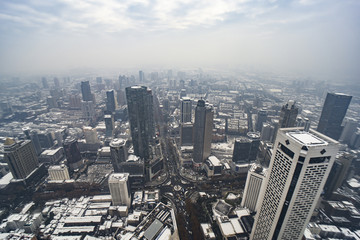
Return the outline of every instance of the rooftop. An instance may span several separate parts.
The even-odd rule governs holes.
[[[121,181],[127,181],[128,179],[129,174],[127,173],[114,173],[112,174],[111,174],[109,178],[109,182],[114,181],[116,182]]]
[[[325,145],[329,144],[327,142],[312,134],[311,133],[302,131],[303,132],[289,132],[286,134],[302,144],[309,145]]]

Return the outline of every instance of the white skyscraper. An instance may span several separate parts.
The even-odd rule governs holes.
[[[131,193],[129,185],[128,176],[129,178],[129,173],[114,173],[109,176],[109,178],[108,182],[112,200],[113,205],[125,205],[130,208],[131,198]]]
[[[338,142],[324,135],[312,130],[309,132],[302,131],[302,128],[284,128],[279,130],[274,147],[274,152],[272,156],[270,165],[259,200],[259,205],[251,235],[251,239],[255,240],[278,239],[302,239],[304,230],[310,219],[323,188],[332,166],[339,148]]]
[[[257,208],[256,208],[261,188],[265,178],[266,174],[266,169],[265,169],[258,164],[253,163],[255,164],[252,164],[248,172],[244,193],[241,204],[242,207],[246,207],[252,211],[257,211]]]

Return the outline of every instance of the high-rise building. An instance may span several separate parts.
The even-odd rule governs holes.
[[[96,129],[91,127],[83,127],[83,131],[85,139],[87,144],[95,144],[99,143],[99,139],[98,138]]]
[[[192,103],[191,99],[187,97],[183,97],[181,100],[181,123],[187,122],[191,122],[192,120]]]
[[[102,84],[102,77],[96,77],[96,83],[98,84]]]
[[[324,189],[325,193],[325,197],[330,197],[333,192],[337,189],[342,186],[343,183],[346,179],[348,175],[347,175],[353,159],[354,159],[354,155],[344,152],[342,153],[337,155],[337,156],[331,170],[328,178],[325,185]]]
[[[145,76],[143,71],[141,69],[139,72],[139,82],[141,83],[145,82]]]
[[[117,107],[117,104],[115,92],[113,89],[106,92],[107,99],[106,97],[106,110],[110,112],[115,112],[115,111]]]
[[[82,100],[85,101],[93,101],[93,97],[91,91],[89,81],[82,81],[81,84]]]
[[[75,94],[76,95],[71,94],[70,96],[69,94],[69,108],[72,109],[80,109],[81,107],[81,97],[79,95]]]
[[[182,123],[180,127],[180,140],[181,146],[192,146],[193,144],[193,124],[190,122],[185,122],[187,123]]]
[[[263,124],[263,123],[267,121],[267,111],[265,110],[259,110],[257,115],[257,119],[256,123],[255,130],[261,132]]]
[[[106,129],[106,136],[108,137],[112,137],[114,132],[115,126],[114,119],[113,115],[108,114],[104,116],[105,125]]]
[[[52,131],[44,130],[46,131],[41,131],[37,133],[38,138],[41,148],[45,149],[50,148],[54,146],[54,141],[53,136],[51,132]]]
[[[48,168],[49,177],[51,180],[60,181],[65,180],[69,180],[70,178],[70,177],[69,173],[68,168],[65,164],[60,164],[62,165],[53,165]]]
[[[96,118],[96,113],[94,103],[91,101],[81,101],[81,106],[83,117],[86,120],[92,122],[94,122]]]
[[[317,131],[326,135],[336,140],[338,140],[341,134],[342,130],[341,124],[345,116],[352,97],[344,94],[336,93],[328,93],[325,100],[322,111],[317,129]]]
[[[356,149],[360,147],[360,130],[358,129],[352,136],[349,143],[349,147],[353,148],[351,149]]]
[[[195,121],[193,130],[194,132],[194,137],[193,141],[194,145],[193,160],[195,165],[198,165],[202,163],[210,156],[211,150],[212,135],[213,125],[213,118],[214,114],[213,107],[205,102],[204,100],[199,100],[196,107],[195,112]]]
[[[48,89],[49,87],[47,80],[45,77],[42,77],[42,82],[43,88]]]
[[[128,108],[128,114],[132,139],[134,150],[135,155],[139,156],[147,160],[150,155],[149,149],[149,145],[153,138],[155,134],[154,118],[153,107],[153,98],[151,90],[144,86],[134,86],[126,88],[126,93]]]
[[[37,155],[35,151],[34,145],[32,144],[30,140],[25,140],[16,142],[15,139],[7,138],[4,144],[4,157],[14,178],[17,179],[24,179],[29,176],[32,172],[34,170],[39,166]]]
[[[31,140],[32,144],[33,144],[37,155],[41,155],[40,154],[42,151],[40,143],[37,132],[36,130],[29,130],[31,129],[27,127],[23,129],[23,131],[26,137],[26,139]]]
[[[75,138],[71,137],[67,137],[64,142],[63,145],[64,150],[67,161],[68,167],[69,165],[70,170],[74,170],[77,169],[82,166],[83,162],[81,154],[79,149],[77,140]]]
[[[127,173],[114,173],[109,176],[109,178],[108,182],[113,205],[125,205],[129,208],[130,207],[131,199],[131,193],[129,185],[129,180],[128,182],[129,174]]]
[[[236,163],[249,163],[256,160],[257,155],[259,147],[260,140],[260,134],[258,134],[259,137],[257,138],[252,139],[248,137],[241,137],[236,139],[234,145],[233,156],[232,161]]]
[[[120,172],[120,164],[124,162],[126,162],[128,155],[128,151],[126,145],[126,140],[122,139],[114,139],[110,142],[109,147],[110,145],[111,161],[115,172]]]
[[[345,118],[345,122],[343,130],[339,140],[340,142],[349,143],[353,134],[357,131],[358,123],[358,122],[356,119],[352,118]]]
[[[250,239],[255,240],[278,239],[302,239],[304,231],[311,217],[321,193],[334,161],[339,148],[338,142],[316,131],[310,130],[310,132],[302,131],[302,128],[283,128],[278,131],[268,172],[259,200],[259,207],[256,216]]]
[[[265,122],[262,127],[261,134],[261,140],[266,141],[272,141],[274,134],[276,135],[274,126],[270,123],[269,122]]]
[[[60,88],[60,82],[58,78],[56,77],[52,80],[54,80],[54,85],[56,89]]]
[[[284,128],[295,127],[296,125],[296,120],[298,112],[298,108],[293,100],[289,100],[285,105],[283,105],[280,113],[279,128]]]
[[[242,200],[241,205],[243,207],[245,207],[254,212],[258,210],[257,208],[257,204],[260,193],[261,188],[263,183],[266,176],[266,169],[264,169],[261,165],[254,163],[250,167],[248,172]]]

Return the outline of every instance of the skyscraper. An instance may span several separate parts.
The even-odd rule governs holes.
[[[82,114],[84,119],[93,123],[96,119],[96,114],[95,107],[93,101],[81,101],[81,106]]]
[[[194,142],[193,160],[195,165],[198,165],[204,162],[209,156],[211,152],[212,131],[213,129],[213,118],[214,114],[212,105],[206,104],[204,100],[199,100],[196,107],[195,112],[194,134],[193,144]]]
[[[120,163],[126,162],[128,155],[128,153],[126,145],[126,141],[123,139],[114,139],[110,142],[109,147],[110,145],[111,161],[115,172],[120,172]]]
[[[4,157],[14,178],[17,179],[24,179],[30,175],[32,171],[38,167],[39,165],[38,159],[35,150],[34,146],[30,140],[26,140],[17,142],[13,139],[7,138],[4,144]]]
[[[47,80],[45,77],[42,77],[42,82],[43,88],[48,89],[49,87]]]
[[[266,122],[267,118],[267,111],[265,110],[259,110],[257,115],[257,119],[256,123],[255,130],[261,132],[263,123]]]
[[[83,127],[83,131],[85,139],[87,144],[95,144],[99,143],[99,140],[97,134],[96,128],[89,127],[85,126],[87,127]]]
[[[91,92],[89,81],[82,81],[81,84],[82,100],[85,101],[92,101],[93,99]]]
[[[354,155],[344,152],[342,153],[337,155],[337,156],[330,172],[326,183],[324,187],[325,195],[325,197],[330,197],[332,193],[342,185],[345,179],[346,180],[348,176],[349,175],[347,175],[353,159],[354,159]]]
[[[52,80],[54,81],[54,85],[56,89],[60,88],[60,82],[58,78],[56,77]]]
[[[260,140],[260,134],[258,134],[258,138],[250,139],[252,138],[246,137],[241,137],[236,139],[234,145],[233,156],[232,161],[236,163],[250,163],[250,161],[255,161],[257,156]]]
[[[345,122],[343,130],[341,135],[339,141],[346,143],[349,143],[353,134],[357,131],[358,123],[358,122],[356,119],[352,118],[346,118],[344,122]]]
[[[128,108],[128,114],[130,125],[131,134],[134,150],[135,155],[139,156],[142,158],[148,159],[150,155],[149,150],[150,152],[149,145],[155,134],[154,120],[153,105],[153,98],[151,90],[144,86],[133,86],[126,88],[126,93]]]
[[[66,156],[68,167],[69,165],[70,170],[74,170],[82,166],[83,162],[81,154],[79,149],[77,140],[75,138],[71,137],[67,137],[64,142],[63,144],[64,150]]]
[[[344,94],[336,93],[328,93],[325,100],[322,111],[317,129],[317,131],[326,135],[336,140],[338,140],[341,134],[342,130],[341,124],[345,116],[352,97]]]
[[[181,100],[181,123],[187,122],[191,122],[192,120],[192,103],[191,99],[187,97],[183,97]]]
[[[180,140],[181,146],[192,146],[193,144],[193,124],[190,122],[185,122],[187,123],[182,123],[180,126]]]
[[[261,165],[253,163],[249,169],[244,190],[244,192],[241,204],[242,207],[245,207],[252,211],[257,211],[257,204],[260,193],[261,188],[263,183],[266,176],[266,169],[264,169]]]
[[[324,135],[312,130],[309,132],[301,131],[302,128],[284,128],[279,130],[276,139],[269,169],[259,201],[259,208],[255,220],[250,239],[255,240],[278,239],[302,239],[305,228],[309,221],[333,164],[337,152],[339,148],[338,142]]]
[[[104,118],[106,130],[106,136],[108,137],[112,137],[114,132],[115,126],[114,119],[113,115],[107,114],[109,115],[105,115]]]
[[[293,100],[289,100],[285,105],[283,105],[280,113],[279,128],[284,128],[295,127],[296,125],[296,120],[298,112],[298,108]]]
[[[40,143],[37,132],[36,130],[29,130],[31,129],[27,127],[23,129],[25,135],[27,140],[28,139],[31,140],[32,144],[33,144],[37,155],[41,155],[40,154],[42,151]]]
[[[106,97],[106,110],[110,112],[115,112],[115,111],[117,107],[117,103],[115,93],[115,92],[113,89],[106,92],[107,99]]]
[[[109,176],[109,178],[108,182],[111,196],[113,205],[125,205],[130,208],[131,198],[131,192],[130,190],[128,178],[129,178],[129,173],[114,173]]]
[[[146,80],[145,79],[144,73],[141,69],[139,72],[139,82],[142,83]]]

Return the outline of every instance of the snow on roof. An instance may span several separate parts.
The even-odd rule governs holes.
[[[211,156],[207,159],[215,166],[217,166],[221,165],[221,164],[220,160],[216,157],[215,156]]]
[[[231,222],[224,222],[226,223],[221,223],[220,226],[221,229],[224,236],[224,237],[228,237],[236,235],[235,234],[235,232],[233,226]]]
[[[324,145],[328,143],[308,132],[291,132],[287,134],[293,138],[293,139],[298,141],[299,142],[303,144],[310,145],[317,145],[322,144]]]
[[[239,220],[237,219],[239,218],[231,218],[230,221],[236,234],[244,233],[244,231],[240,224]]]

